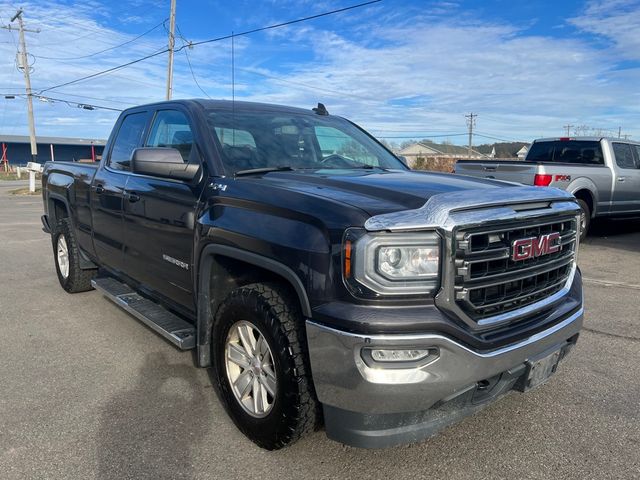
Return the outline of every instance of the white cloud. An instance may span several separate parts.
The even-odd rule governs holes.
[[[625,131],[640,139],[638,119],[640,72],[639,68],[618,68],[621,61],[637,59],[640,41],[632,26],[640,24],[637,11],[621,0],[615,9],[600,2],[590,2],[582,15],[569,21],[583,33],[570,37],[532,36],[514,26],[474,18],[470,12],[459,12],[455,2],[436,2],[423,11],[377,6],[337,22],[334,31],[319,31],[312,22],[236,39],[236,97],[308,107],[322,100],[332,113],[344,115],[371,129],[392,137],[408,131],[461,133],[466,131],[464,113],[478,112],[477,130],[497,137],[529,140],[538,136],[558,135],[566,122],[614,129],[621,125]],[[104,5],[95,2],[71,5],[52,2],[24,4],[26,22],[42,29],[41,34],[28,34],[29,49],[37,57],[32,82],[36,91],[164,49],[166,37],[162,27],[133,43],[87,59],[49,60],[43,57],[81,57],[133,39],[135,35],[122,33],[115,21],[119,14]],[[118,108],[164,99],[166,60],[165,54],[111,74],[47,92],[49,96]],[[102,110],[86,111],[58,103],[51,105],[36,102],[37,130],[42,135],[106,137],[117,113]],[[230,41],[202,45],[188,51],[199,85],[214,98],[231,98]],[[0,132],[23,133],[27,132],[23,101],[0,101]],[[184,52],[176,53],[175,97],[203,97],[189,71]],[[23,87],[21,75],[13,68],[14,44],[0,42],[0,84],[6,89]],[[142,17],[147,22],[138,26],[141,32],[162,21],[162,9],[149,9],[137,0],[128,11],[129,18]],[[0,5],[0,12],[12,11],[11,5]],[[145,9],[155,12],[157,18],[145,14]],[[183,33],[188,36],[189,26],[182,24]],[[0,40],[12,41],[6,31]],[[608,42],[593,42],[604,37]]]
[[[640,2],[636,0],[609,0],[603,1],[599,0],[589,2],[584,14],[571,19],[570,23],[582,30],[610,40],[613,44],[611,51],[617,58],[624,59],[640,60]]]

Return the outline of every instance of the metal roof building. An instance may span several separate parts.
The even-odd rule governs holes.
[[[38,152],[37,160],[41,163],[52,160],[63,161],[96,161],[102,155],[106,141],[102,139],[94,139],[36,136]],[[31,160],[30,140],[28,136],[16,135],[0,135],[0,163],[7,161],[10,165],[24,165]]]

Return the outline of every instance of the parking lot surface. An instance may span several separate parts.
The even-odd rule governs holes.
[[[581,248],[579,261],[585,278],[586,322],[576,349],[548,384],[526,395],[513,394],[423,443],[375,451],[354,449],[328,440],[322,430],[286,449],[274,452],[261,450],[240,434],[226,415],[211,386],[207,370],[193,368],[192,353],[179,351],[96,292],[69,295],[59,287],[55,272],[50,239],[41,229],[42,202],[39,196],[10,196],[7,191],[25,183],[0,182],[0,479],[220,479],[233,478],[286,479],[353,478],[380,479],[447,478],[464,479],[640,479],[640,222],[622,221],[597,225]]]

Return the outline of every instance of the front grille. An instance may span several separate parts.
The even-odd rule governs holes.
[[[498,315],[514,311],[555,294],[565,286],[574,264],[577,232],[577,221],[575,217],[542,221],[532,225],[521,224],[484,227],[457,231],[455,235],[455,299],[460,308],[473,320],[477,322]],[[514,240],[535,238],[556,232],[560,234],[560,251],[524,260],[516,261],[512,260],[512,244]]]

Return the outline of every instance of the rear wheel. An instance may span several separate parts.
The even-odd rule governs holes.
[[[80,268],[80,253],[75,236],[68,218],[63,218],[53,227],[52,237],[54,260],[59,281],[64,290],[70,293],[74,293],[92,290],[91,279],[96,275],[97,269],[84,270]]]
[[[578,199],[577,201],[581,209],[580,222],[580,242],[586,238],[591,222],[591,211],[588,204],[583,199]]]
[[[319,411],[312,385],[306,351],[306,345],[301,315],[297,304],[285,290],[274,284],[252,284],[233,290],[218,310],[213,330],[213,365],[212,372],[216,388],[227,411],[238,428],[250,439],[262,448],[273,450],[287,446],[315,428],[318,422]]]

